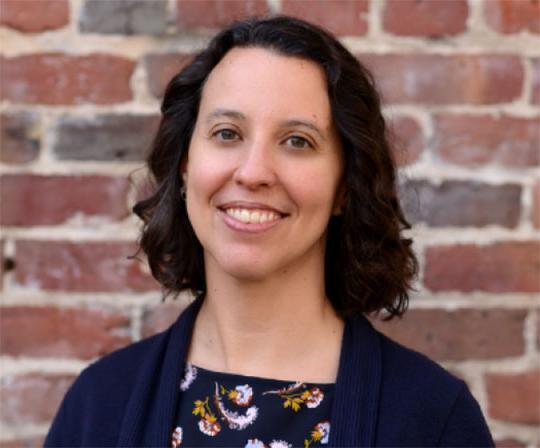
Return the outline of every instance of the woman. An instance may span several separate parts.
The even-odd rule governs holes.
[[[169,83],[162,105],[163,117],[148,163],[156,182],[156,193],[133,208],[145,223],[141,243],[155,277],[170,294],[190,289],[199,295],[169,330],[105,357],[84,371],[69,391],[47,437],[47,446],[300,446],[490,446],[494,445],[478,406],[464,384],[421,355],[400,346],[375,331],[363,315],[385,309],[391,318],[404,313],[417,264],[408,240],[400,234],[408,225],[397,202],[394,169],[379,100],[369,74],[341,44],[321,29],[297,19],[278,17],[237,23],[218,34],[201,54]]]

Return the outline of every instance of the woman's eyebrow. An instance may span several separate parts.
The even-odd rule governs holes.
[[[213,110],[207,117],[205,122],[210,123],[214,120],[221,117],[226,117],[244,121],[248,118],[243,114],[244,113],[235,110],[220,108]],[[299,119],[289,119],[291,120],[286,120],[279,123],[280,127],[290,127],[303,126],[308,128],[316,132],[322,139],[326,141],[325,135],[316,124],[310,121]]]
[[[292,120],[287,120],[280,123],[281,128],[282,127],[289,127],[304,126],[316,132],[322,139],[326,141],[326,138],[324,134],[314,122],[297,119],[290,119]]]
[[[238,111],[228,109],[218,108],[210,113],[206,118],[206,122],[209,123],[217,118],[223,117],[227,117],[236,119],[241,120],[246,120],[246,116],[242,113]]]

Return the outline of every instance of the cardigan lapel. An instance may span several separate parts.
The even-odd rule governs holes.
[[[174,325],[160,336],[159,348],[153,354],[152,358],[145,360],[145,366],[137,381],[133,393],[128,402],[118,441],[118,447],[130,447],[141,446],[164,447],[170,446],[175,414],[180,391],[179,385],[183,374],[183,366],[186,358],[194,323],[203,298],[198,298],[181,313]]]
[[[361,316],[347,319],[345,324],[335,391],[334,402],[332,408],[329,447],[368,447],[375,446],[375,438],[381,378],[381,353],[380,340],[377,333],[365,317]]]

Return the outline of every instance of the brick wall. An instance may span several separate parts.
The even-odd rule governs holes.
[[[158,119],[159,99],[167,81],[217,28],[240,16],[273,12],[295,14],[323,25],[338,34],[351,51],[373,69],[386,101],[385,111],[395,132],[402,175],[403,197],[423,267],[410,311],[404,320],[376,325],[403,343],[428,354],[467,381],[483,409],[499,446],[539,446],[540,402],[540,300],[540,177],[539,166],[540,44],[540,2],[533,0],[335,0],[331,1],[251,0],[36,0],[0,0],[1,76],[1,254],[2,261],[0,446],[34,446],[41,443],[61,397],[77,373],[93,359],[157,331],[177,317],[178,304],[159,305],[160,293],[144,266],[127,256],[134,254],[138,224],[129,211],[137,196],[136,181],[142,177],[141,162]]]

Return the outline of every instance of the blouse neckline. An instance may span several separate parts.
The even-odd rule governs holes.
[[[286,380],[263,377],[242,374],[230,372],[226,372],[210,370],[188,362],[186,362],[186,367],[190,366],[196,368],[199,375],[217,380],[227,380],[242,381],[263,384],[278,384],[283,386],[287,386],[291,384],[298,383],[308,384],[311,386],[315,386],[327,390],[331,390],[335,388],[336,382],[330,383],[311,382],[294,380]]]

